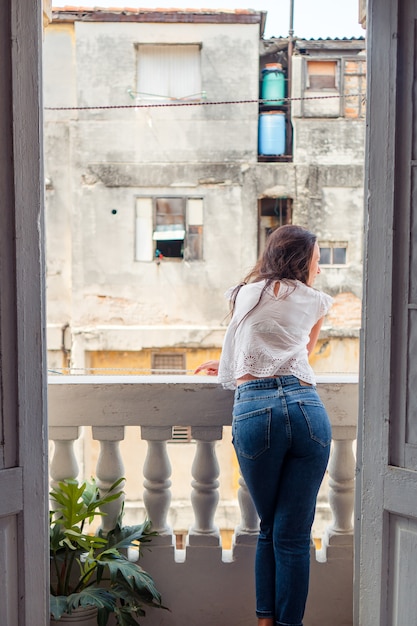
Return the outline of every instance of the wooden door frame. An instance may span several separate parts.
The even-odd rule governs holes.
[[[358,434],[358,468],[356,494],[354,624],[389,626],[388,562],[389,558],[389,517],[385,510],[393,472],[391,467],[390,442],[392,420],[399,419],[392,408],[394,386],[397,377],[395,356],[399,353],[393,344],[396,336],[392,321],[396,313],[395,299],[396,282],[403,279],[402,270],[394,271],[394,263],[396,216],[401,209],[398,205],[400,183],[396,163],[397,149],[401,155],[405,147],[396,145],[397,138],[396,117],[401,98],[398,87],[398,68],[399,0],[367,0],[367,66],[368,70],[365,184],[365,239],[361,361],[361,387]]]
[[[49,620],[49,541],[47,505],[47,465],[46,370],[43,197],[44,180],[42,146],[43,131],[41,105],[42,99],[41,51],[42,41],[42,0],[4,0],[0,4],[0,34],[2,41],[2,99],[0,105],[2,140],[0,147],[2,170],[0,177],[0,282],[2,289],[0,301],[0,430],[2,435],[0,453],[0,484],[3,496],[0,506],[2,529],[0,536],[0,557],[7,574],[3,590],[6,606],[2,606],[2,616],[6,626],[44,624]]]

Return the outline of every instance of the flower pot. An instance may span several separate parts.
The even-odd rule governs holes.
[[[85,626],[97,626],[97,607],[79,607],[70,614],[63,614],[59,620],[55,620],[52,616],[50,622],[50,626],[60,625]]]

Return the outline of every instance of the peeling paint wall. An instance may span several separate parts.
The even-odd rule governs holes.
[[[103,111],[48,112],[46,116],[47,175],[51,181],[47,190],[49,245],[48,292],[50,322],[70,321],[73,329],[101,325],[158,325],[169,346],[172,325],[218,326],[228,310],[221,293],[255,261],[255,250],[242,254],[246,218],[242,210],[242,194],[246,161],[256,161],[256,108],[256,104],[143,110],[139,109],[115,109]],[[133,104],[126,89],[134,87],[136,62],[135,45],[139,42],[202,42],[202,74],[208,98],[215,100],[257,99],[259,26],[161,24],[76,23],[72,38],[67,25],[53,25],[47,33],[45,55],[45,106],[83,106]],[[168,195],[201,196],[204,201],[204,261],[191,263],[174,260],[161,263],[141,263],[134,260],[135,238],[135,199],[137,195]],[[70,272],[71,284],[61,278]],[[58,58],[61,72],[55,70]]]
[[[258,199],[288,197],[293,200],[293,221],[314,230],[322,242],[342,241],[347,243],[347,264],[323,268],[318,286],[333,294],[348,292],[361,296],[364,132],[364,117],[328,116],[322,105],[319,117],[305,116],[295,101],[293,107],[293,161],[286,163],[257,162],[258,103],[146,108],[118,108],[144,103],[131,97],[136,88],[138,44],[200,44],[202,86],[208,101],[231,102],[238,100],[256,101],[259,94],[259,24],[219,24],[92,22],[77,21],[72,24],[55,23],[47,28],[45,40],[45,129],[48,268],[48,333],[50,353],[60,351],[60,328],[69,322],[72,330],[72,365],[84,367],[89,352],[134,350],[169,347],[211,350],[220,348],[226,324],[227,305],[222,293],[241,279],[256,260],[258,240]],[[136,197],[194,197],[203,199],[203,260],[163,259],[160,263],[135,260],[136,226]],[[293,96],[304,94],[305,54],[293,57]],[[59,111],[50,107],[116,107]],[[325,43],[314,55],[328,55]],[[329,103],[331,116],[335,105]]]

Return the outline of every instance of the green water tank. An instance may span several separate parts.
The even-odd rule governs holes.
[[[261,98],[264,105],[273,106],[283,105],[285,96],[285,78],[281,63],[268,63],[262,70]]]

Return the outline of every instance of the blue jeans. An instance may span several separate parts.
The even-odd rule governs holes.
[[[260,518],[260,530],[257,547],[255,568],[256,578],[256,613],[258,617],[273,618],[278,626],[302,626],[309,581],[311,528],[314,518],[317,494],[325,472],[329,456],[331,437],[331,426],[325,409],[314,387],[301,385],[297,377],[289,376],[251,380],[240,385],[235,392],[232,432],[234,445],[242,473]]]

